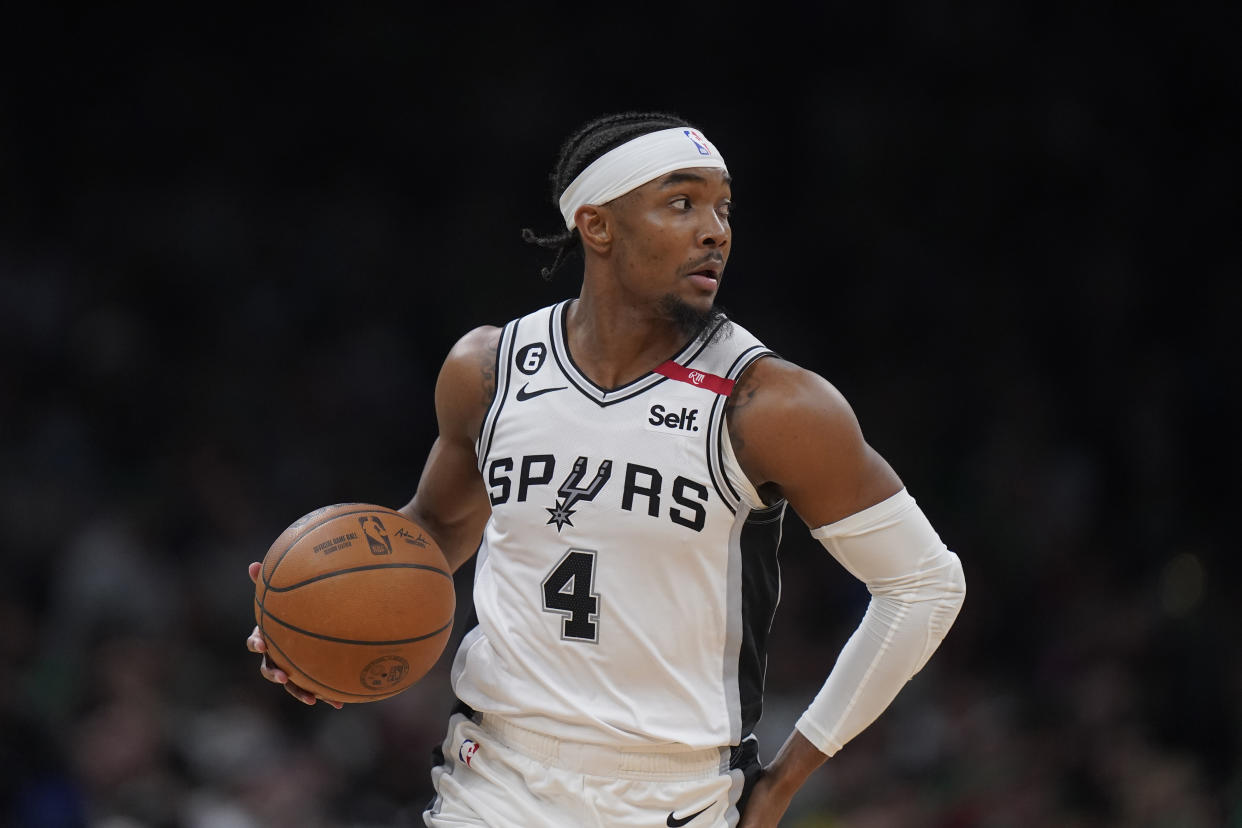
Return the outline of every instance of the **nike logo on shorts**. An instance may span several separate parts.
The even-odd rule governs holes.
[[[527,392],[528,382],[517,392],[516,397],[517,401],[523,401],[548,393],[555,391],[564,390],[568,386],[552,387],[540,389]]]
[[[714,802],[706,807],[694,813],[684,817],[679,818],[675,816],[673,812],[670,812],[666,821],[666,825],[670,828],[679,828],[686,825],[699,816],[711,808]]]

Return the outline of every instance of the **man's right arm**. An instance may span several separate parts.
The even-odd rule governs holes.
[[[451,570],[455,571],[475,553],[490,513],[490,500],[476,464],[474,445],[496,390],[495,371],[500,328],[483,327],[471,331],[458,341],[444,362],[437,381],[435,400],[439,434],[429,454],[415,496],[400,511],[428,530],[444,552]],[[309,706],[318,700],[314,694],[292,683],[284,671],[269,664],[266,658],[266,644],[257,625],[246,642],[248,650],[265,655],[259,667],[264,679],[283,686],[288,693]],[[258,580],[261,563],[250,563],[249,574],[252,581]],[[327,702],[338,709],[342,706],[340,702]]]
[[[475,445],[488,409],[496,392],[496,356],[501,330],[494,327],[480,327],[467,334],[454,346],[441,369],[436,385],[435,403],[440,435],[432,446],[414,497],[400,511],[427,529],[440,546],[454,572],[476,552],[491,510],[490,499],[477,466]]]

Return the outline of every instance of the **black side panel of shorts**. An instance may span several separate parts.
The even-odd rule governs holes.
[[[758,753],[758,741],[753,738],[747,738],[739,745],[732,748],[729,766],[730,770],[742,770],[744,777],[743,792],[738,802],[737,807],[739,814],[744,814],[747,802],[755,784],[761,776],[762,768]]]

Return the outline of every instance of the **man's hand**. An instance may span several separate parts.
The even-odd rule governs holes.
[[[750,793],[738,828],[775,828],[786,811],[794,795],[814,770],[828,758],[795,729],[772,761],[766,767]]]
[[[780,795],[769,777],[765,773],[755,784],[750,794],[738,828],[776,828],[792,799]]]
[[[341,710],[343,703],[321,698],[291,682],[288,675],[282,670],[269,664],[266,654],[267,646],[257,624],[247,640],[247,650],[263,655],[260,667],[261,675],[269,681],[283,686],[290,695],[307,705],[314,705],[316,701],[321,700],[333,707]],[[249,565],[249,575],[252,581],[257,583],[262,564],[258,562],[254,562]]]

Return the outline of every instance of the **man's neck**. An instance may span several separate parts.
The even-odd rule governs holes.
[[[604,388],[616,388],[627,384],[649,373],[686,344],[688,336],[654,306],[632,306],[598,297],[584,285],[582,295],[568,308],[566,321],[568,346],[576,364],[593,382]]]

